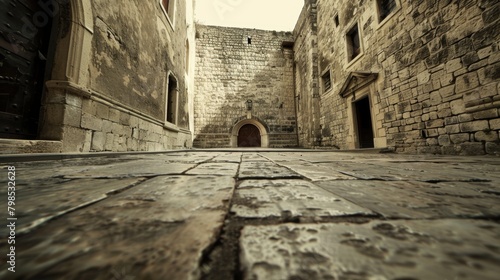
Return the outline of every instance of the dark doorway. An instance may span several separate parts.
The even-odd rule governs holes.
[[[367,97],[355,102],[355,112],[357,123],[357,130],[358,134],[359,148],[374,148],[374,135],[372,126],[371,109],[370,102],[368,97]]]
[[[250,124],[246,124],[240,128],[238,135],[238,147],[261,147],[261,137],[259,129],[254,125]]]
[[[49,47],[52,24],[52,15],[47,14],[39,5],[40,1],[24,0],[0,0],[0,16],[1,20],[0,29],[0,138],[35,139],[37,135],[41,101],[45,78],[46,62],[49,55]]]

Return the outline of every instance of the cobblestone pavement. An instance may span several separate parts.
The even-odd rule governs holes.
[[[1,195],[1,247],[0,279],[303,279],[451,279],[498,279],[500,270],[500,157],[452,157],[421,155],[417,156],[370,153],[241,150],[237,151],[187,151],[151,154],[119,154],[94,157],[8,163],[9,158],[2,158]],[[15,213],[10,217],[7,208],[8,166],[15,166]],[[9,263],[13,251],[16,263]],[[16,218],[14,232],[12,226],[12,217]],[[15,239],[9,238],[15,231]]]

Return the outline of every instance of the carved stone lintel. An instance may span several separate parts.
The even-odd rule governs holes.
[[[346,97],[352,94],[358,90],[368,85],[377,79],[378,75],[378,73],[368,72],[363,72],[359,71],[357,72],[351,72],[344,83],[339,93],[339,95],[345,98]]]

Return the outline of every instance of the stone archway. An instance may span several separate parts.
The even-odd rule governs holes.
[[[67,100],[72,100],[73,104],[82,104],[83,100],[89,99],[93,93],[88,87],[90,78],[89,70],[92,54],[92,40],[94,32],[94,19],[91,1],[73,0],[60,1],[58,8],[58,13],[61,23],[61,34],[55,46],[54,61],[59,61],[52,68],[50,80],[45,83],[47,90],[43,99],[40,116],[41,120],[39,139],[48,140],[54,140],[63,141],[63,146],[78,142],[66,141],[66,139],[73,139],[75,132],[68,128],[65,111],[70,110],[74,110],[74,106],[70,106]],[[77,128],[73,128],[79,131],[80,138],[85,132]],[[54,117],[54,112],[63,112],[60,116]]]
[[[269,147],[268,133],[265,127],[262,123],[255,119],[246,119],[239,122],[233,127],[231,135],[231,147],[235,148],[240,147],[261,147],[265,148]],[[247,135],[243,135],[239,138],[240,132]],[[256,140],[255,137],[261,138]],[[247,139],[242,138],[247,136]],[[239,144],[245,144],[241,146]]]

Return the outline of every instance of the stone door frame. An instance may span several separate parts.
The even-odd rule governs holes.
[[[348,107],[348,118],[350,121],[351,127],[349,131],[348,138],[347,142],[350,148],[358,149],[361,148],[359,127],[358,118],[358,114],[356,106],[356,103],[366,98],[368,99],[370,107],[370,114],[372,127],[374,147],[376,146],[375,142],[375,138],[377,138],[376,133],[377,130],[375,126],[375,118],[373,101],[371,90],[367,90],[359,94],[354,94],[349,98]]]
[[[93,93],[88,87],[90,85],[89,66],[91,62],[92,52],[91,44],[94,32],[94,19],[91,1],[71,0],[63,0],[60,7],[60,11],[54,21],[66,15],[61,13],[69,13],[71,18],[65,20],[67,25],[62,36],[56,43],[55,48],[54,61],[59,61],[61,64],[53,64],[51,79],[45,83],[47,90],[42,99],[42,106],[41,110],[39,138],[45,140],[52,140],[65,141],[65,138],[71,138],[70,133],[66,133],[63,128],[71,123],[70,118],[66,119],[67,111],[71,109],[80,111],[83,100],[90,99]],[[57,112],[57,116],[54,116],[55,112]],[[72,125],[77,127],[76,123]]]
[[[364,98],[368,98],[370,105],[370,112],[372,123],[372,128],[374,139],[374,148],[385,148],[387,145],[387,141],[385,133],[381,134],[379,127],[382,128],[382,123],[377,117],[380,112],[380,107],[378,102],[376,102],[377,82],[381,78],[377,73],[366,71],[359,71],[357,72],[351,72],[348,76],[339,94],[342,97],[346,99],[347,107],[347,119],[348,133],[346,143],[348,149],[356,149],[360,148],[357,119],[356,112],[355,103]]]
[[[241,121],[240,121],[234,125],[231,131],[230,146],[230,147],[235,148],[239,147],[238,146],[238,138],[239,130],[245,125],[250,124],[256,126],[259,130],[261,137],[261,147],[264,148],[268,148],[269,146],[269,141],[268,132],[266,128],[263,123],[256,119],[246,119]]]

